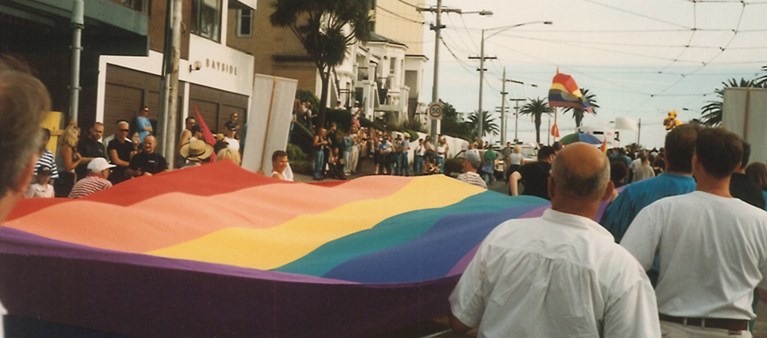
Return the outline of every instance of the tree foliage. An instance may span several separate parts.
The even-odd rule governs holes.
[[[273,26],[287,27],[298,39],[319,72],[322,86],[318,116],[318,124],[323,125],[325,118],[325,111],[328,99],[328,91],[332,69],[342,63],[347,55],[347,47],[359,40],[366,40],[370,34],[371,21],[368,15],[370,7],[370,0],[273,0],[272,5],[274,11],[269,18]]]
[[[590,105],[592,109],[591,113],[595,115],[597,114],[597,108],[601,107],[597,104],[596,94],[592,93],[586,88],[579,88],[582,94],[585,102],[586,102]],[[571,107],[568,107],[563,110],[563,114],[571,112],[576,123],[576,127],[577,131],[580,131],[581,124],[586,112],[585,110]]]
[[[536,142],[540,145],[540,128],[542,121],[542,116],[545,114],[551,115],[553,111],[549,105],[547,99],[543,98],[535,98],[537,99],[532,99],[524,104],[520,109],[519,113],[522,115],[530,115],[533,119],[535,125],[536,133]]]
[[[444,109],[441,124],[441,133],[453,137],[469,140],[471,139],[472,129],[463,120],[452,104],[440,100],[444,105]]]
[[[500,131],[499,126],[495,122],[491,115],[488,111],[485,111],[483,115],[482,132],[483,139],[487,134],[498,135]],[[465,122],[474,135],[477,135],[479,118],[476,110],[469,115],[468,121]]]
[[[763,74],[759,76],[755,79],[755,85],[760,87],[761,88],[767,88],[767,66],[763,66],[762,69]]]

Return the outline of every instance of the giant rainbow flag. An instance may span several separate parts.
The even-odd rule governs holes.
[[[307,184],[284,182],[248,172],[225,162],[134,179],[80,200],[42,199],[21,201],[0,230],[0,299],[11,317],[30,318],[130,336],[143,336],[350,337],[371,336],[448,313],[448,295],[482,239],[500,222],[513,218],[539,216],[549,203],[534,197],[511,197],[484,190],[441,175],[414,178],[371,176],[348,181]]]
[[[582,93],[572,76],[558,71],[552,79],[552,84],[549,91],[549,107],[570,107],[586,111],[592,111],[592,107],[589,105],[588,101],[584,100]]]

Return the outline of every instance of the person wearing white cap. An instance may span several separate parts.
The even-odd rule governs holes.
[[[80,198],[112,187],[112,183],[107,179],[112,169],[115,165],[108,163],[105,158],[97,157],[90,161],[87,166],[88,174],[85,178],[77,182],[72,189],[69,195],[69,198]]]
[[[487,189],[486,183],[477,172],[482,163],[479,153],[476,149],[469,149],[465,152],[462,164],[462,173],[457,178],[458,180]]]

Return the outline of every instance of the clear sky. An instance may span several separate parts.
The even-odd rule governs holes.
[[[469,11],[491,10],[494,16],[443,14],[443,42],[440,46],[440,73],[439,96],[462,112],[476,111],[478,107],[479,60],[470,60],[469,56],[479,56],[481,30],[535,21],[553,21],[553,25],[531,24],[503,31],[485,40],[485,55],[498,57],[486,62],[483,109],[492,112],[501,104],[501,75],[505,66],[508,79],[537,84],[537,88],[507,82],[508,98],[545,98],[556,70],[572,75],[579,86],[595,94],[600,107],[596,116],[587,115],[583,122],[586,128],[608,129],[617,116],[642,120],[641,143],[650,147],[662,145],[665,132],[661,123],[670,110],[677,110],[681,121],[699,118],[702,105],[716,98],[714,91],[730,78],[752,79],[766,72],[760,69],[767,64],[767,0],[740,1],[722,0],[645,0],[641,1],[611,0],[489,0],[477,1],[443,0],[443,6]],[[427,26],[435,20],[435,14],[425,13],[424,52],[430,59],[425,69],[422,101],[429,101],[432,94],[434,34]],[[533,125],[528,116],[519,118],[519,134],[522,141],[534,141]],[[571,116],[560,114],[558,120],[562,135],[572,132],[575,124]],[[636,141],[636,132],[623,131],[623,145]],[[514,139],[514,118],[510,115],[507,139]],[[436,0],[427,0],[427,5],[436,5]],[[542,130],[541,139],[546,142],[546,133]],[[487,30],[486,36],[498,32]]]

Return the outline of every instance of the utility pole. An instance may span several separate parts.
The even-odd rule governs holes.
[[[437,0],[436,17],[435,25],[431,26],[431,29],[435,31],[434,65],[432,96],[431,102],[435,103],[439,102],[439,50],[440,50],[439,46],[441,38],[441,29],[446,27],[441,22],[442,4],[442,0]],[[431,120],[430,135],[433,143],[435,141],[437,136],[441,131],[441,120],[432,118]]]
[[[529,85],[533,87],[539,87],[535,84],[529,84],[524,82],[506,78],[506,71],[504,66],[503,72],[502,85],[502,92],[501,90],[502,98],[501,121],[501,127],[502,131],[501,138],[501,144],[505,144],[506,127],[505,110],[503,109],[505,106],[505,98],[508,93],[506,90],[506,83],[509,82],[518,84],[523,85]],[[519,101],[525,101],[525,99],[510,99],[510,101],[516,101],[515,110],[515,134],[514,139],[515,145],[518,141],[518,121]]]
[[[179,81],[179,70],[181,39],[182,8],[183,0],[167,0],[167,6],[165,44],[163,55],[162,84],[161,101],[160,100],[162,116],[160,130],[163,130],[161,152],[166,159],[170,169],[172,169],[175,163],[176,133]]]
[[[441,42],[441,29],[447,27],[441,23],[441,14],[444,13],[472,14],[487,15],[492,15],[492,12],[484,10],[480,11],[464,12],[460,9],[448,8],[442,8],[442,0],[437,0],[437,4],[436,7],[426,8],[417,8],[416,10],[420,12],[433,12],[436,16],[435,24],[429,28],[435,32],[434,65],[433,82],[431,103],[439,103],[439,46]],[[430,132],[430,137],[434,140],[441,131],[441,121],[436,119],[431,119]]]
[[[73,33],[71,51],[72,49],[71,66],[70,102],[70,120],[77,123],[79,106],[79,93],[81,89],[80,84],[80,67],[82,46],[81,41],[82,33],[84,26],[84,0],[74,0],[71,18],[71,24]]]
[[[480,72],[479,81],[479,88],[478,111],[478,138],[481,140],[483,136],[483,125],[484,121],[483,102],[483,89],[484,73],[486,69],[484,67],[484,59],[496,59],[496,57],[486,57],[484,52],[485,40],[485,29],[482,29],[481,33],[480,56],[476,57],[469,57],[469,59],[480,59],[480,65],[478,71]]]
[[[518,134],[518,128],[519,108],[519,102],[524,101],[526,101],[526,99],[520,98],[514,98],[509,100],[515,102],[515,119],[514,142],[515,144],[519,143]]]
[[[639,120],[638,118],[638,123],[637,140],[637,145],[640,145],[641,127],[642,126],[641,121],[641,117]]]
[[[505,99],[508,92],[506,92],[506,81],[507,83],[506,74],[506,70],[504,66],[503,71],[502,79],[501,102],[501,110],[500,114],[501,118],[501,137],[500,142],[503,147],[506,143],[506,131],[507,131],[505,114],[506,112],[506,108]]]
[[[483,134],[483,127],[484,117],[482,101],[483,101],[483,85],[485,68],[484,67],[484,60],[489,59],[496,59],[496,57],[486,57],[484,49],[486,37],[484,32],[488,31],[493,32],[487,37],[488,39],[504,31],[515,28],[531,24],[541,24],[550,25],[554,23],[551,21],[531,21],[512,25],[483,29],[481,31],[480,57],[469,57],[469,59],[479,59],[480,63],[479,72],[480,72],[479,87],[478,112],[479,128],[479,137],[482,138]]]

